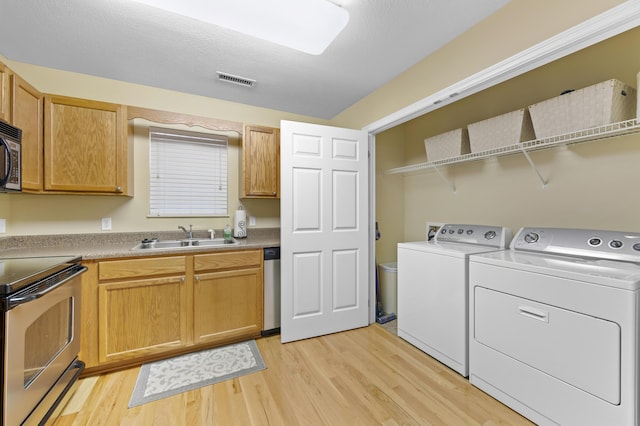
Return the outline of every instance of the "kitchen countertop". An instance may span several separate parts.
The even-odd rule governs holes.
[[[181,232],[168,231],[117,233],[15,236],[0,238],[0,258],[64,255],[81,256],[83,260],[89,260],[174,254],[190,254],[195,253],[228,250],[239,250],[256,248],[275,247],[280,246],[280,228],[249,228],[247,238],[237,240],[239,244],[203,247],[193,246],[184,248],[147,250],[143,249],[132,250],[142,239],[155,237],[161,240],[183,240],[185,235]],[[194,239],[208,239],[208,234],[204,231],[194,231]],[[222,230],[216,230],[216,235],[222,235]]]

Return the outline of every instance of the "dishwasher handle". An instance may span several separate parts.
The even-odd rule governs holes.
[[[267,248],[264,248],[264,259],[265,261],[272,260],[279,260],[280,258],[280,247],[271,247]]]

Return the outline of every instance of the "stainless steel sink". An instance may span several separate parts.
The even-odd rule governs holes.
[[[237,245],[237,241],[232,239],[232,242],[227,242],[222,238],[218,238],[214,239],[195,239],[173,240],[146,240],[133,247],[132,250],[147,250],[152,251],[166,249],[182,249],[202,247],[211,247]]]

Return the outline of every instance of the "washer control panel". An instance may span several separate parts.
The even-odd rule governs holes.
[[[511,240],[512,234],[510,229],[502,227],[478,225],[452,224],[443,224],[435,237],[435,242],[450,242],[483,245],[499,248],[507,248]]]
[[[640,263],[640,233],[613,231],[558,228],[528,228],[524,227],[518,232],[511,243],[511,250],[531,251],[545,253],[627,261]]]

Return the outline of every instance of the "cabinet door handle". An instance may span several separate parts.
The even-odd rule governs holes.
[[[184,283],[186,279],[184,278],[186,277],[181,277],[180,279],[181,283]]]
[[[196,283],[199,283],[200,279],[200,277],[196,275],[194,278]]]
[[[116,192],[120,193],[123,192],[122,187],[120,186],[118,186],[115,188]]]

